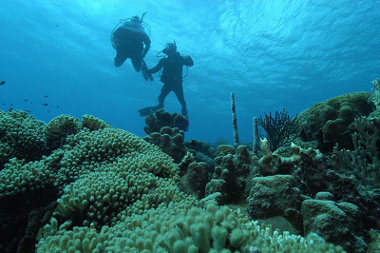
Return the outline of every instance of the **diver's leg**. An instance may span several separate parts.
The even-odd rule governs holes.
[[[120,67],[125,61],[128,57],[125,55],[119,52],[117,52],[115,57],[114,59],[114,63],[115,67]]]
[[[140,57],[131,57],[131,61],[134,68],[137,72],[140,72],[143,66],[143,59]]]
[[[125,61],[121,61],[119,57],[116,55],[114,59],[114,63],[115,67],[120,67],[123,63]]]
[[[174,89],[173,89],[177,97],[177,98],[181,105],[182,106],[181,113],[183,116],[187,117],[187,108],[186,103],[184,98],[182,82],[175,84]]]
[[[156,110],[164,107],[164,101],[166,97],[170,92],[172,90],[170,85],[164,83],[164,85],[162,87],[161,92],[158,98],[159,103],[156,107],[155,106]]]

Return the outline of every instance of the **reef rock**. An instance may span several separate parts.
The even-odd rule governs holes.
[[[366,252],[367,245],[364,240],[363,235],[364,233],[360,217],[360,212],[359,207],[351,203],[345,202],[338,203],[328,200],[323,200],[309,199],[302,202],[302,216],[305,236],[311,233],[316,233],[328,242],[329,242],[341,245],[347,252]]]
[[[253,178],[252,183],[253,185],[251,189],[249,197],[247,199],[247,208],[249,216],[253,219],[267,219],[276,216],[282,216],[292,223],[295,228],[301,231],[302,229],[301,213],[300,211],[302,202],[305,198],[298,189],[296,179],[290,175],[275,175],[273,176]]]

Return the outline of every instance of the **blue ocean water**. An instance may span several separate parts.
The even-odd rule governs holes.
[[[144,120],[137,112],[140,108],[157,104],[157,99],[162,85],[156,73],[154,82],[146,82],[140,73],[135,72],[129,59],[120,69],[113,66],[114,51],[110,42],[110,33],[119,20],[147,12],[143,20],[150,25],[151,48],[145,59],[149,67],[153,67],[159,60],[156,55],[167,43],[175,40],[181,53],[191,55],[195,63],[189,70],[184,82],[184,91],[189,113],[190,127],[184,138],[212,142],[220,137],[232,140],[232,129],[230,105],[230,92],[235,94],[239,133],[242,142],[251,142],[252,128],[252,118],[271,112],[286,110],[293,116],[316,103],[338,95],[356,91],[372,91],[371,81],[380,76],[380,0],[339,1],[325,0],[312,1],[308,0],[253,0],[207,0],[150,1],[126,0],[67,0],[63,1],[43,0],[2,0],[0,6],[0,79],[7,82],[0,87],[0,109],[7,111],[11,105],[14,109],[30,110],[33,117],[47,122],[61,114],[69,114],[79,118],[85,114],[91,114],[108,122],[113,126],[122,128],[143,137]],[[165,109],[170,112],[180,112],[181,106],[172,92],[166,99]]]

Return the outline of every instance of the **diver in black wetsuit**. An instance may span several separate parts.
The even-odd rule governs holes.
[[[144,13],[141,19],[137,16],[122,21],[120,26],[116,26],[113,31],[111,35],[111,39],[112,45],[116,50],[116,55],[114,59],[114,66],[119,67],[129,58],[130,58],[134,68],[138,72],[142,70],[145,80],[150,79],[154,79],[146,73],[147,68],[144,60],[143,59],[150,48],[151,42],[142,25]]]
[[[161,51],[168,56],[161,59],[155,67],[151,69],[148,69],[147,73],[150,74],[155,73],[162,69],[161,82],[163,82],[163,86],[160,94],[158,99],[159,103],[157,106],[144,108],[139,110],[140,116],[146,116],[156,111],[164,106],[164,101],[167,95],[173,90],[182,106],[181,114],[187,117],[187,110],[186,103],[184,99],[182,83],[183,82],[182,71],[182,66],[193,66],[194,63],[190,55],[186,55],[182,56],[177,50],[175,42],[173,43],[167,43],[166,47]]]

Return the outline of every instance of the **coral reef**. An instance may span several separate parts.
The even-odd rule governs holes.
[[[277,231],[273,231],[268,227],[260,227],[254,222],[249,222],[240,212],[232,211],[227,207],[218,207],[211,204],[204,208],[194,207],[185,202],[179,203],[171,202],[167,205],[163,203],[156,208],[147,210],[141,213],[135,213],[129,217],[124,214],[120,215],[122,221],[111,227],[105,226],[99,231],[90,226],[75,227],[71,230],[60,228],[56,219],[52,219],[50,224],[45,226],[42,231],[44,235],[39,242],[37,252],[43,252],[60,250],[88,252],[200,252],[246,252],[250,249],[255,249],[261,252],[300,252],[304,251],[313,252],[344,252],[340,246],[334,246],[326,243],[319,237],[314,234],[306,238],[291,235],[285,232],[281,234]]]
[[[302,202],[302,213],[304,229],[306,235],[312,232],[316,233],[327,241],[337,244],[342,245],[346,251],[353,252],[364,253],[368,247],[364,240],[364,232],[360,218],[360,211],[358,207],[352,203],[344,202],[337,203],[330,200],[314,200],[306,200]]]
[[[249,216],[254,219],[267,219],[276,216],[282,216],[292,223],[292,224],[297,230],[302,231],[301,207],[303,199],[304,201],[308,197],[303,196],[298,186],[297,180],[292,175],[273,175],[275,176],[259,177],[253,178],[253,185],[249,196],[247,199],[247,208]]]
[[[96,130],[103,129],[107,127],[111,127],[112,126],[108,123],[91,115],[85,114],[87,115],[83,115],[82,118],[81,123],[83,128],[87,128],[91,130],[91,131]]]
[[[325,240],[340,245],[349,252],[355,252],[360,248],[364,249],[370,244],[368,240],[370,229],[379,229],[380,207],[380,195],[375,188],[373,191],[367,181],[363,180],[361,185],[352,171],[356,165],[352,164],[347,170],[331,163],[332,157],[325,157],[317,150],[310,149],[305,150],[292,144],[293,155],[289,157],[281,156],[277,151],[272,154],[266,141],[262,143],[263,155],[257,164],[256,175],[252,180],[253,185],[249,196],[247,200],[249,216],[254,219],[262,219],[276,227],[284,221],[279,221],[279,217],[285,218],[302,234],[306,235],[311,231],[315,232]],[[357,207],[356,217],[345,220],[345,225],[341,225],[341,232],[329,229],[329,222],[317,222],[311,230],[306,230],[306,218],[299,219],[304,215],[300,205],[309,200],[326,200],[339,203],[346,202]],[[322,208],[315,217],[324,217],[328,215],[328,209]],[[343,232],[356,227],[358,233],[354,233]],[[348,236],[344,239],[336,239],[344,236]],[[347,151],[341,150],[342,155]],[[260,175],[267,175],[264,177],[257,177]],[[288,226],[287,230],[293,230]],[[281,182],[276,185],[276,181]],[[322,233],[319,229],[324,230]]]
[[[355,131],[351,135],[354,147],[352,150],[340,149],[337,145],[333,150],[333,154],[331,157],[332,163],[336,170],[357,176],[358,178],[363,179],[369,182],[373,185],[377,187],[380,185],[380,156],[379,152],[380,142],[380,122],[374,118],[362,117],[355,119],[353,124]]]
[[[338,143],[341,148],[351,148],[352,146],[351,136],[352,130],[351,124],[353,123],[355,118],[363,116],[368,116],[371,111],[373,111],[374,107],[373,103],[368,101],[371,95],[371,92],[355,92],[332,98],[323,102],[316,104],[297,115],[294,122],[301,127],[300,135],[303,141],[307,141],[318,140],[318,148],[323,152],[332,151],[333,146]]]
[[[185,147],[183,143],[184,139],[184,131],[180,130],[176,127],[172,128],[168,126],[164,126],[157,132],[153,132],[147,136],[143,137],[144,140],[152,144],[157,145],[160,149],[173,158],[176,163],[179,163],[187,152]]]
[[[2,123],[0,130],[0,157],[4,165],[0,173],[0,211],[1,227],[0,252],[15,252],[18,248],[33,251],[36,242],[35,252],[240,252],[359,252],[379,248],[380,194],[377,189],[380,181],[379,164],[379,112],[375,108],[376,95],[363,92],[348,94],[317,104],[296,117],[293,123],[302,128],[297,143],[282,147],[272,152],[267,139],[261,141],[261,150],[254,154],[244,146],[219,145],[216,152],[206,143],[196,140],[184,142],[184,131],[177,127],[184,123],[182,116],[160,110],[146,118],[148,136],[140,138],[121,129],[113,128],[107,123],[90,115],[83,115],[81,121],[69,115],[62,115],[45,124],[20,111],[0,112]],[[21,139],[13,134],[16,130],[22,132]],[[322,151],[315,148],[315,141]],[[287,230],[299,235],[290,235]]]
[[[45,226],[50,220],[54,210],[57,204],[56,201],[54,201],[46,207],[42,207],[31,212],[28,217],[28,225],[25,232],[25,236],[22,238],[17,250],[17,252],[35,252],[35,245],[37,242],[37,236],[39,232],[40,227]]]
[[[298,146],[293,143],[290,146],[293,153],[291,157],[282,157],[278,151],[272,152],[269,147],[268,141],[265,139],[261,139],[261,150],[263,153],[263,155],[258,162],[259,167],[259,171],[261,175],[273,175],[279,173],[281,174],[286,172],[287,173],[294,171],[302,161],[318,161],[322,159],[322,154],[317,150],[310,148],[306,150]]]
[[[372,83],[374,85],[375,89],[369,100],[375,104],[377,112],[378,111],[380,111],[380,78],[376,78]]]
[[[246,180],[250,172],[250,168],[252,161],[252,153],[250,153],[244,145],[239,145],[236,149],[230,145],[221,145],[218,147],[217,156],[215,159],[215,172],[213,173],[211,181],[206,186],[206,195],[210,195],[216,192],[220,192],[222,195],[222,203],[229,203],[238,202],[245,198],[244,191],[245,193]]]
[[[150,134],[154,132],[159,132],[161,128],[167,126],[172,128],[176,127],[180,130],[187,131],[187,128],[189,123],[187,117],[177,113],[170,114],[169,112],[165,111],[162,109],[158,109],[154,114],[150,114],[145,118],[145,122],[147,126],[145,127],[144,128],[145,133],[149,135]]]
[[[205,187],[209,180],[208,170],[207,168],[207,164],[203,162],[198,163],[196,162],[191,162],[188,167],[185,174],[181,177],[179,185],[180,189],[186,193],[194,196],[198,199],[201,199],[205,197]]]
[[[21,160],[32,161],[39,159],[49,152],[45,146],[44,131],[45,123],[37,120],[26,112],[18,110],[11,110],[6,113],[0,110],[0,170],[3,169],[5,164],[11,159],[15,157]]]
[[[27,219],[28,214],[34,210],[40,210],[56,200],[57,204],[49,222],[40,229],[37,236],[36,252],[209,252],[229,252],[255,250],[262,252],[282,252],[286,251],[311,252],[344,252],[342,248],[325,242],[315,234],[310,234],[307,238],[271,230],[270,228],[251,221],[239,210],[232,210],[226,206],[217,206],[204,201],[200,202],[196,198],[181,191],[178,185],[180,181],[180,169],[171,157],[164,153],[159,148],[128,132],[101,124],[86,124],[91,127],[80,126],[75,133],[68,134],[60,145],[48,155],[38,160],[27,162],[13,157],[0,173],[0,205],[8,207],[1,210],[2,234],[8,230],[12,212],[22,212]],[[230,178],[222,177],[227,183],[227,197],[239,197],[244,187],[244,180],[249,171],[252,156],[243,145],[236,149],[226,146],[219,149],[216,161],[217,167],[216,171],[225,171],[224,175],[230,174]],[[183,160],[185,179],[189,182],[198,178],[199,173],[206,177],[207,171],[205,163],[192,163],[192,156],[189,151]],[[78,121],[65,115],[64,125],[75,126]],[[17,224],[23,232],[22,237],[32,239],[33,236],[24,237],[27,224]],[[35,227],[31,221],[28,235],[34,234]],[[1,240],[0,250],[5,251],[5,241]],[[195,184],[195,191],[203,187]],[[60,129],[59,125],[49,129]],[[7,252],[15,252],[14,247]],[[56,135],[60,133],[51,131]]]
[[[159,147],[166,153],[173,157],[176,163],[180,163],[187,151],[184,145],[184,133],[187,129],[188,123],[188,119],[184,116],[180,114],[174,113],[172,115],[168,112],[164,111],[163,109],[159,109],[153,114],[151,114],[144,119],[147,125],[143,130],[149,135],[142,138],[150,143],[157,145]]]
[[[288,115],[285,109],[282,112],[276,111],[273,118],[270,112],[269,115],[265,112],[265,117],[260,116],[257,121],[260,126],[265,130],[266,134],[265,138],[268,140],[270,148],[273,150],[275,150],[281,146],[289,142],[289,138],[293,133],[297,132],[296,126],[293,122],[292,118]]]
[[[79,119],[69,115],[61,115],[52,119],[46,126],[44,130],[45,135],[46,139],[46,145],[52,150],[63,147],[66,142],[66,140],[69,135],[78,133],[81,129],[81,125]]]
[[[189,151],[194,155],[194,158],[196,162],[205,162],[207,165],[209,174],[214,172],[214,160],[216,156],[216,151],[214,148],[210,147],[210,144],[197,140],[189,140],[185,142],[184,141],[184,145],[187,149]]]
[[[236,112],[235,99],[234,94],[235,93],[231,92],[230,97],[231,105],[232,123],[233,127],[234,145],[236,148],[239,144],[239,139],[238,130],[237,121]]]

